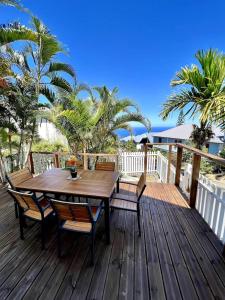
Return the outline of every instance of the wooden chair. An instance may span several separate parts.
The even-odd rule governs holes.
[[[115,162],[97,162],[95,166],[96,171],[97,170],[108,171],[115,171]]]
[[[46,248],[45,247],[45,227],[46,219],[50,217],[53,213],[53,210],[48,199],[44,198],[43,197],[40,201],[36,198],[35,194],[22,193],[11,189],[8,189],[8,191],[18,205],[19,209],[20,232],[20,234],[21,239],[24,239],[23,226],[24,228],[24,222],[26,218],[36,221],[41,223],[41,229],[42,249]]]
[[[33,176],[29,169],[29,168],[26,167],[26,168],[16,171],[12,173],[6,174],[6,178],[11,188],[11,189],[16,190],[15,186],[29,179],[33,178]],[[39,199],[43,198],[45,196],[41,193],[35,193],[36,198]],[[18,217],[18,210],[17,203],[15,200],[15,213],[17,219]],[[31,193],[29,191],[25,193]],[[23,192],[22,190],[21,192]]]
[[[135,185],[136,187],[136,194],[132,196],[124,194],[118,193],[114,193],[112,197],[112,199],[110,203],[110,207],[114,209],[120,209],[135,212],[137,213],[138,224],[139,234],[141,237],[140,217],[140,200],[144,191],[146,187],[145,178],[144,174],[143,172],[137,184],[136,183],[122,182],[122,183],[126,184]]]
[[[58,252],[59,258],[61,255],[61,240],[60,242],[61,231],[64,230],[86,234],[91,236],[91,256],[92,264],[94,264],[94,244],[96,224],[100,216],[100,213],[102,208],[103,202],[102,202],[97,206],[91,206],[87,203],[70,203],[57,200],[51,200],[50,201],[53,208],[55,212],[58,222]]]

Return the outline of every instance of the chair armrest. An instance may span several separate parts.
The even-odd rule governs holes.
[[[135,199],[129,199],[128,195],[124,194],[114,193],[112,196],[113,199],[123,200],[126,201],[136,203],[138,202],[136,196]]]
[[[124,181],[119,181],[119,183],[121,183],[131,185],[137,186],[137,183],[130,182]]]
[[[113,198],[116,199],[128,202],[137,203],[139,202],[134,200],[121,198],[118,197]]]
[[[44,195],[40,195],[38,198],[36,195],[36,199],[39,201],[43,199],[44,197]]]

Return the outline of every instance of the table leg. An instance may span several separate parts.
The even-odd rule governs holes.
[[[109,244],[110,244],[110,209],[109,205],[110,201],[110,197],[109,199],[106,199],[105,202],[105,227],[106,239],[106,243]]]
[[[117,193],[119,193],[119,178],[118,178],[116,186],[117,186]]]

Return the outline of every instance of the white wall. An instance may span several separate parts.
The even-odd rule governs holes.
[[[41,139],[47,140],[51,143],[53,143],[57,141],[59,141],[63,144],[68,144],[67,141],[66,137],[62,135],[58,129],[56,129],[55,125],[45,120],[43,120],[39,123],[38,128],[38,133]]]

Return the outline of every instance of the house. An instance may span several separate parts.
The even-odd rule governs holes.
[[[191,134],[193,130],[193,125],[191,124],[185,124],[160,132],[154,133],[152,134],[153,138],[153,143],[185,143],[189,141],[190,139]],[[208,149],[208,152],[212,154],[216,154],[220,152],[224,146],[224,132],[223,132],[218,128],[212,125],[212,129],[214,133],[214,137],[207,141],[205,145]]]

